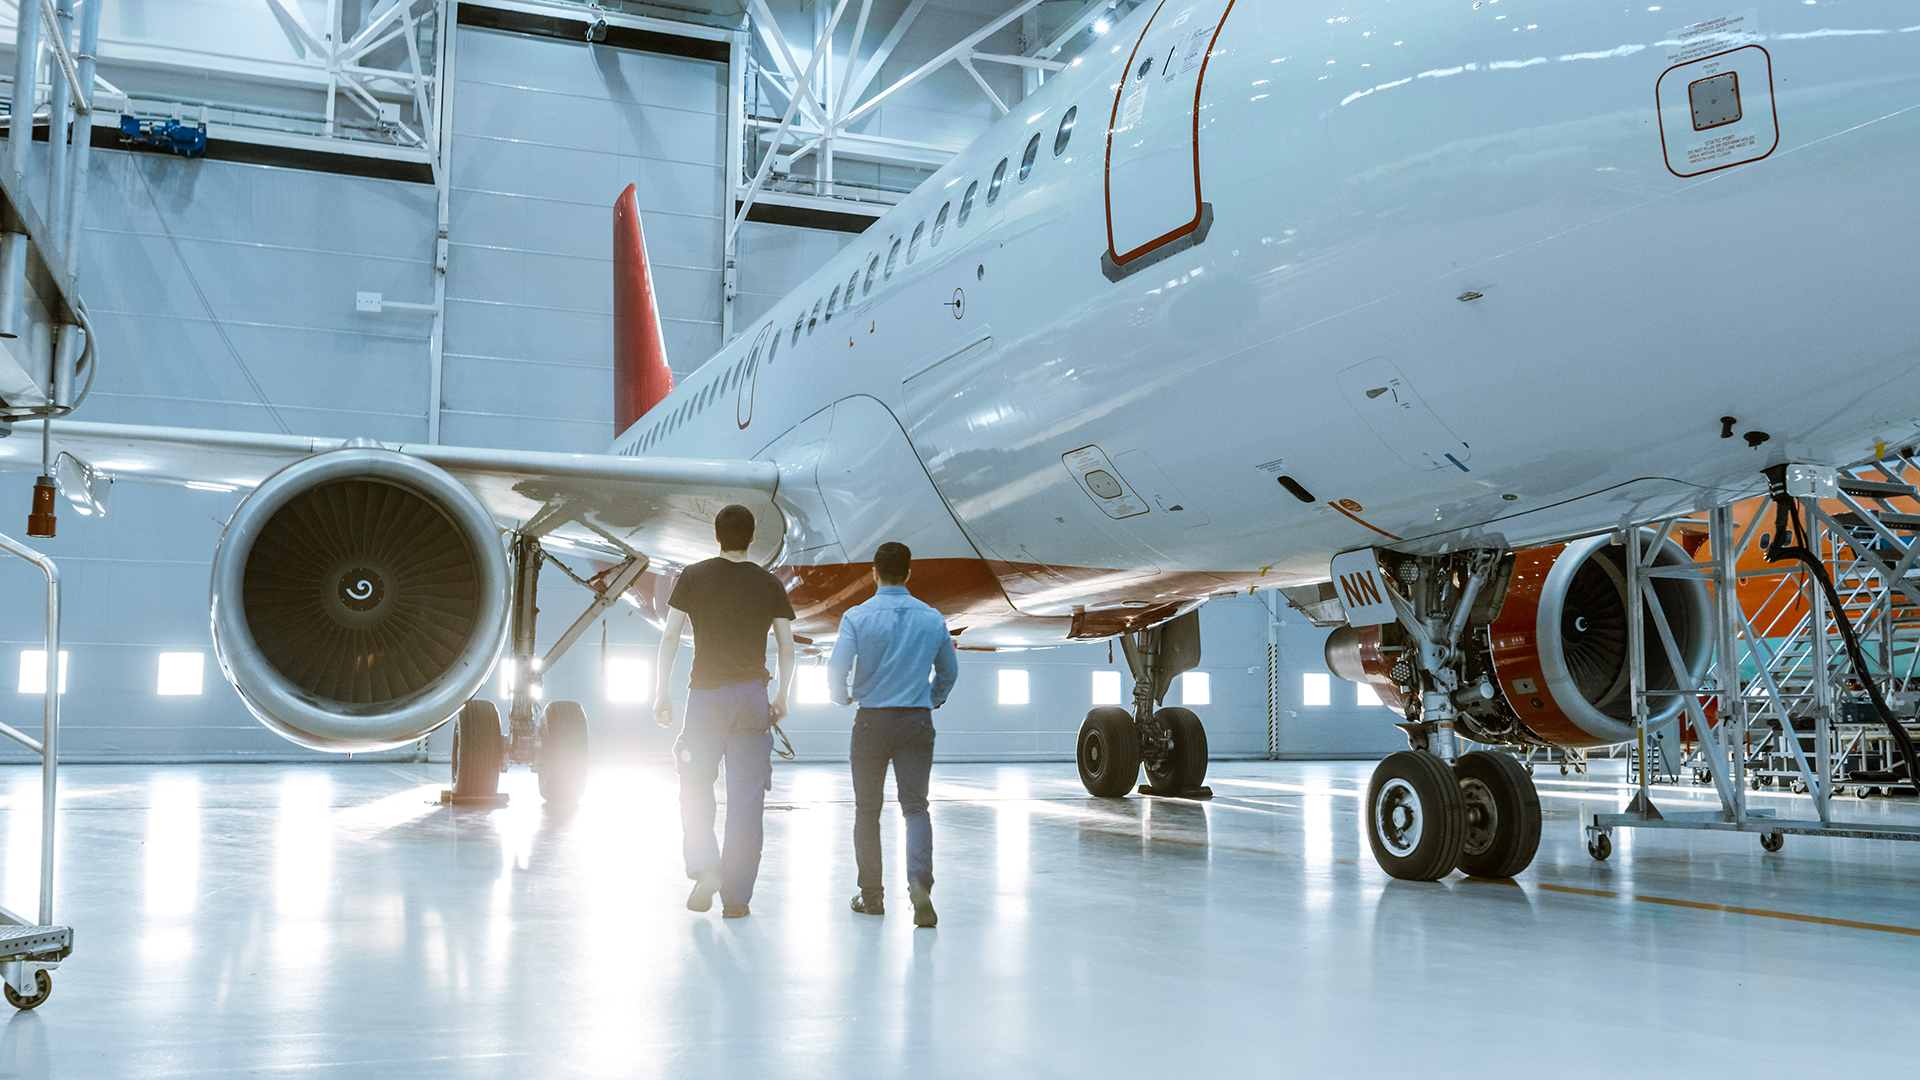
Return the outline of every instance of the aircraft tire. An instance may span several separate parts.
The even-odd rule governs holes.
[[[1155,712],[1155,719],[1170,733],[1172,744],[1161,771],[1148,767],[1147,776],[1155,791],[1164,794],[1181,794],[1193,791],[1203,786],[1208,763],[1208,744],[1204,727],[1198,716],[1190,710],[1180,707],[1168,707]]]
[[[487,798],[497,794],[503,751],[498,710],[491,701],[473,700],[463,705],[455,723],[452,770],[455,799]]]
[[[1485,878],[1509,878],[1528,867],[1537,850],[1541,834],[1541,807],[1535,787],[1519,762],[1507,753],[1476,751],[1461,756],[1454,769],[1467,809],[1466,838],[1456,867],[1470,876]]]
[[[1466,837],[1466,806],[1455,773],[1438,757],[1422,751],[1407,750],[1390,755],[1376,769],[1367,789],[1365,811],[1369,843],[1378,864],[1392,877],[1403,880],[1436,881],[1450,873],[1460,859]]]
[[[1118,707],[1100,707],[1089,712],[1080,730],[1076,745],[1076,759],[1083,784],[1088,792],[1097,797],[1123,797],[1130,793],[1139,774],[1140,758],[1138,735],[1132,715]]]
[[[573,806],[582,797],[586,785],[589,750],[586,720],[582,706],[573,701],[555,701],[547,707],[544,714],[545,730],[542,740],[539,785],[543,799],[551,806]]]

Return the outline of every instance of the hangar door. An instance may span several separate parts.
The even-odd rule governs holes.
[[[1110,119],[1105,168],[1108,247],[1101,260],[1104,274],[1116,281],[1162,258],[1204,241],[1212,214],[1201,193],[1199,101],[1207,64],[1234,0],[1162,0],[1134,48],[1116,94]]]

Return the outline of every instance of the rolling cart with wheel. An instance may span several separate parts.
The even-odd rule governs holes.
[[[0,549],[36,565],[47,578],[43,735],[39,741],[0,722],[0,733],[39,754],[42,760],[42,803],[38,917],[32,921],[0,906],[0,974],[7,1003],[18,1009],[33,1009],[46,1001],[52,991],[51,971],[73,952],[73,929],[53,924],[53,890],[59,690],[59,585],[57,569],[49,558],[1,534]]]

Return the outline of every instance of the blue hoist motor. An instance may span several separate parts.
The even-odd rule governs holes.
[[[204,154],[207,144],[207,135],[204,126],[172,119],[160,120],[144,120],[133,116],[123,115],[120,120],[120,129],[125,141],[180,155],[189,158],[198,158]]]

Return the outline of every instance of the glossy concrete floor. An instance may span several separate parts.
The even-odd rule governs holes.
[[[41,1010],[0,1016],[0,1077],[917,1077],[1732,1075],[1738,1070],[1857,1071],[1905,1064],[1920,954],[1920,846],[1790,838],[1783,853],[1764,854],[1754,836],[1622,832],[1607,864],[1587,857],[1578,816],[1620,804],[1618,784],[1541,778],[1548,825],[1538,861],[1514,882],[1390,882],[1368,856],[1356,815],[1369,763],[1215,763],[1212,803],[1087,799],[1068,765],[938,765],[934,778],[938,930],[915,930],[904,901],[882,919],[851,914],[850,793],[843,766],[805,765],[777,769],[765,866],[748,920],[684,911],[672,777],[666,766],[598,767],[588,799],[570,816],[544,811],[526,773],[506,777],[513,805],[493,811],[435,806],[445,766],[77,766],[64,770],[59,913],[79,939]],[[37,833],[37,773],[0,770],[5,904],[31,908]],[[1920,806],[1879,800],[1844,804],[1846,815],[1920,822]]]

